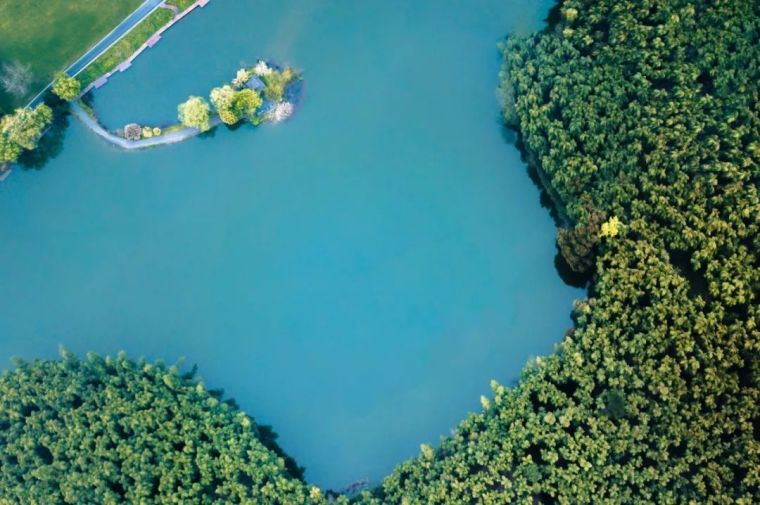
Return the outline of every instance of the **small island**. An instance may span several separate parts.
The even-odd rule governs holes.
[[[291,116],[299,95],[301,75],[290,67],[280,67],[261,59],[255,66],[239,69],[232,80],[210,90],[208,100],[199,96],[192,96],[178,106],[177,120],[160,125],[146,125],[133,122],[111,132],[101,124],[94,109],[82,98],[71,102],[71,112],[77,117],[92,131],[110,143],[126,150],[132,150],[180,142],[208,131],[221,124],[232,126],[244,122],[257,126],[265,122],[280,122]]]

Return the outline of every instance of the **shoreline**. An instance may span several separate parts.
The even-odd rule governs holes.
[[[134,139],[128,139],[121,130],[111,131],[101,123],[94,109],[80,98],[69,102],[69,112],[82,122],[86,128],[110,144],[127,151],[139,150],[157,146],[175,144],[192,138],[212,130],[222,124],[226,124],[218,112],[213,112],[208,122],[209,128],[205,130],[190,126],[185,126],[176,122],[162,129],[166,130],[156,135]],[[277,101],[271,101],[264,99],[258,110],[256,117],[259,121],[252,121],[254,126],[269,122],[281,122],[291,117],[299,101],[302,90],[302,80],[299,74],[295,74],[294,79],[283,86],[281,98]],[[288,109],[286,113],[278,115],[282,108]],[[259,60],[260,64],[267,66],[266,60]],[[267,67],[279,71],[280,67],[276,66]],[[256,74],[252,73],[253,78],[260,79]],[[240,125],[241,117],[235,125]]]
[[[130,140],[116,135],[108,131],[97,119],[92,117],[78,102],[70,102],[70,112],[78,119],[92,132],[110,144],[128,151],[144,149],[155,146],[175,144],[190,139],[204,132],[196,128],[189,127],[174,131],[154,137],[137,140]],[[223,122],[217,115],[210,119],[211,130]]]

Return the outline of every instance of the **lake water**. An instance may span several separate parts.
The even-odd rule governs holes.
[[[59,343],[80,355],[90,350],[174,361],[180,355],[197,364],[208,387],[224,387],[256,420],[274,425],[283,447],[307,468],[307,480],[336,489],[360,478],[381,479],[397,463],[418,453],[420,442],[436,443],[488,393],[491,378],[511,384],[530,355],[549,353],[570,323],[571,300],[583,293],[562,283],[554,267],[554,226],[514,147],[501,129],[495,91],[500,63],[496,42],[509,31],[529,32],[541,28],[550,0],[368,1],[215,0],[175,28],[95,96],[95,105],[110,128],[129,122],[161,123],[175,116],[177,103],[231,77],[239,66],[264,56],[305,70],[304,96],[295,116],[283,124],[218,132],[180,145],[128,154],[107,146],[72,118],[62,152],[39,171],[18,171],[0,186],[0,357],[55,357]]]

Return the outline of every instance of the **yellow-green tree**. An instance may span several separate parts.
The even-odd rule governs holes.
[[[209,105],[202,97],[192,96],[189,99],[178,106],[178,118],[183,125],[189,127],[197,128],[201,131],[206,131],[210,129],[210,109]]]
[[[64,73],[58,73],[52,88],[53,93],[65,101],[69,101],[74,99],[79,95],[81,88],[81,83],[74,77],[69,76]]]

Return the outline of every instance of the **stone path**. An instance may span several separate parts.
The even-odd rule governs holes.
[[[111,144],[126,150],[137,150],[155,146],[177,143],[186,140],[202,133],[198,128],[186,128],[155,137],[143,139],[135,141],[125,139],[109,132],[95,120],[76,102],[70,102],[70,111],[75,116],[89,129],[97,135]],[[222,123],[218,116],[213,118],[210,122],[212,128]]]

